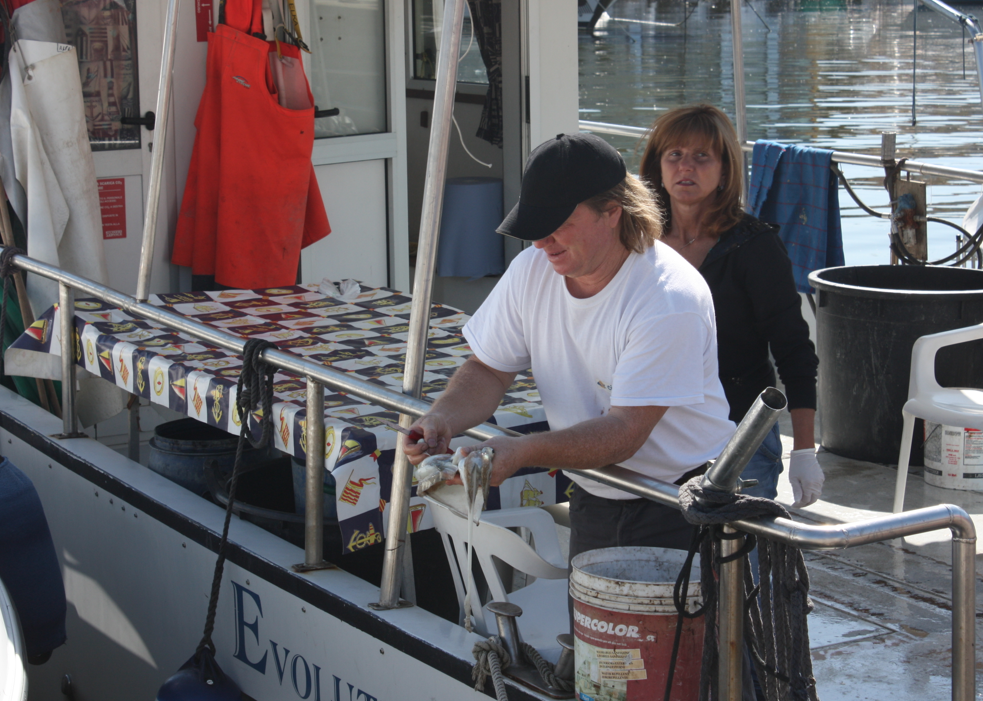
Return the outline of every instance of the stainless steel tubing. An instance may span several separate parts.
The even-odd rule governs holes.
[[[719,596],[719,621],[718,638],[719,654],[718,681],[721,699],[725,701],[740,701],[742,696],[744,569],[743,557],[720,565]],[[733,494],[737,489],[743,470],[787,405],[785,395],[775,388],[768,388],[760,394],[738,426],[734,435],[703,479],[703,487]],[[723,557],[739,552],[743,546],[745,538],[741,536],[734,539],[721,541],[721,553]],[[732,528],[726,527],[724,532],[737,533]]]
[[[59,301],[62,365],[62,404],[63,434],[67,437],[71,437],[78,433],[78,422],[76,402],[76,383],[74,309],[74,297],[73,288],[61,281],[59,287]]]
[[[648,134],[648,128],[619,125],[583,120],[579,120],[579,126],[580,130],[601,134],[606,134],[618,136],[625,136],[642,138]]]
[[[975,570],[976,538],[959,537],[953,529],[952,548],[952,596],[953,602],[952,625],[952,701],[968,701],[976,696],[975,682]]]
[[[983,34],[977,33],[971,40],[974,51],[981,95],[981,102],[983,102]]]
[[[721,701],[741,701],[742,697],[744,597],[744,557],[720,564],[718,591],[719,610],[718,615],[718,682]],[[743,547],[745,537],[739,537],[734,540],[721,540],[720,553],[722,557],[735,554]],[[724,526],[724,533],[737,533],[732,527]]]
[[[921,4],[930,9],[949,18],[950,19],[969,28],[977,34],[981,34],[981,29],[979,23],[975,17],[961,12],[939,0],[920,0]]]
[[[908,160],[902,164],[900,170],[905,172],[929,175],[934,175],[973,182],[983,183],[983,172],[935,165],[917,161]],[[833,162],[846,164],[866,166],[882,169],[884,164],[879,156],[875,156],[845,152],[833,151],[831,158]],[[742,149],[746,152],[753,151],[754,142],[743,142]]]
[[[323,559],[323,526],[324,483],[325,457],[324,453],[325,431],[323,418],[324,414],[324,386],[308,375],[306,397],[306,425],[305,429],[306,449],[305,514],[305,566],[312,567],[319,565]]]
[[[741,10],[743,4],[742,0],[731,0],[732,47],[735,112],[735,126],[740,144],[748,139],[744,78],[742,25]],[[742,203],[746,203],[748,195],[749,183],[747,157],[742,164],[743,182]]]
[[[71,285],[74,289],[112,304],[129,313],[191,335],[238,354],[242,353],[244,342],[242,338],[205,325],[146,302],[142,302],[108,287],[23,255],[14,257],[14,264],[23,270]],[[279,368],[312,377],[322,384],[335,390],[354,394],[367,401],[392,410],[416,416],[426,413],[430,406],[428,402],[401,394],[325,366],[307,361],[292,353],[269,349],[262,354],[263,360]],[[483,440],[502,435],[519,435],[507,429],[485,424],[466,431],[466,435]]]
[[[403,393],[419,399],[421,391],[429,327],[432,286],[437,254],[447,160],[456,88],[456,80],[465,0],[447,0],[438,56],[432,126],[430,136],[417,257],[403,387]],[[398,606],[403,553],[406,543],[406,526],[411,486],[411,466],[402,450],[397,449],[393,469],[393,481],[379,604],[381,610]],[[399,418],[402,426],[409,426],[412,417],[404,415]]]
[[[704,485],[719,491],[734,492],[738,484],[740,475],[780,415],[787,405],[787,401],[783,393],[775,388],[768,388],[760,394],[738,426],[734,435],[724,448],[720,456],[705,475]]]
[[[934,175],[973,182],[983,183],[983,172],[971,170],[934,165],[922,162],[908,160],[901,167],[901,171],[929,175]],[[648,128],[634,127],[581,120],[579,126],[580,130],[619,136],[642,138],[648,134]],[[879,156],[833,151],[832,160],[837,163],[883,168],[883,164]],[[973,38],[975,52],[983,59],[983,37]],[[753,151],[754,142],[742,141],[742,151],[747,152]]]
[[[148,193],[137,285],[136,298],[141,301],[147,300],[155,243],[161,184],[170,103],[175,46],[174,38],[177,22],[177,0],[169,0],[164,30],[164,40],[156,110],[156,122],[154,132],[152,160],[148,188]]]

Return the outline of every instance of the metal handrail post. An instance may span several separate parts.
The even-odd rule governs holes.
[[[323,561],[323,542],[324,474],[325,466],[324,387],[308,375],[306,397],[306,425],[305,429],[306,449],[305,520],[305,567],[315,567]]]
[[[146,210],[136,293],[136,298],[141,301],[147,301],[155,242],[166,137],[172,87],[172,78],[175,49],[174,35],[176,30],[178,0],[169,0],[164,30],[164,40],[158,93],[156,107],[156,117]]]
[[[735,557],[727,562],[728,556],[733,556],[742,550],[746,538],[732,527],[724,526],[724,533],[733,535],[721,541],[720,549],[723,562],[719,567],[718,686],[720,697],[723,701],[742,701],[744,600],[744,557]],[[712,492],[733,493],[739,490],[740,475],[787,405],[787,400],[783,393],[775,388],[768,388],[760,393],[713,465],[700,482],[703,489]]]
[[[420,233],[416,264],[403,386],[403,393],[416,398],[420,397],[429,328],[433,275],[436,262],[449,145],[464,8],[464,0],[446,0],[453,10],[444,13],[436,77],[433,118],[430,136]],[[411,485],[411,466],[402,450],[397,449],[393,467],[393,479],[379,604],[379,609],[390,609],[398,605]],[[399,423],[408,428],[414,417],[403,414]]]
[[[62,384],[62,403],[63,437],[75,437],[78,433],[78,421],[76,401],[76,389],[74,307],[74,291],[67,283],[59,282],[59,310],[60,316]]]
[[[733,51],[733,68],[735,115],[735,126],[740,144],[747,140],[747,127],[743,55],[743,40],[741,14],[742,0],[731,0],[732,47]],[[748,194],[749,182],[747,175],[747,156],[742,164],[743,186],[742,198],[746,203]]]
[[[953,527],[952,550],[952,598],[953,602],[952,619],[952,701],[969,701],[976,697],[975,680],[976,639],[975,635],[976,613],[975,567],[976,545],[976,537],[966,538]]]
[[[741,701],[742,697],[744,600],[744,557],[738,557],[730,561],[722,563],[719,568],[718,594],[719,598],[718,625],[718,684],[720,699],[724,701]],[[740,552],[746,538],[728,525],[723,530],[725,534],[736,535],[731,539],[721,539],[720,553],[722,559]]]

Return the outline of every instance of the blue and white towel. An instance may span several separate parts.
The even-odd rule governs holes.
[[[836,175],[830,169],[832,151],[759,140],[754,145],[748,203],[748,212],[761,220],[781,226],[779,234],[785,244],[792,263],[797,289],[802,292],[813,292],[807,280],[809,273],[815,270],[844,264]]]

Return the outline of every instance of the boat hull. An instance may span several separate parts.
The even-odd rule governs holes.
[[[29,669],[32,698],[60,698],[63,676],[70,675],[75,700],[154,698],[161,683],[189,658],[201,640],[224,511],[91,439],[56,440],[61,422],[9,391],[0,389],[0,440],[4,454],[31,478],[40,494],[60,559],[68,600],[68,640],[45,665]],[[289,567],[303,561],[304,551],[250,523],[233,518],[213,638],[219,664],[250,698],[333,701],[478,698],[471,684],[471,648],[481,638],[418,607],[376,613],[368,606],[380,596],[377,588],[339,569],[297,574]],[[543,698],[516,687],[515,698]]]

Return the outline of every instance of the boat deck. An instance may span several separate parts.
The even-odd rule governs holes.
[[[806,553],[816,611],[810,616],[810,639],[819,696],[823,701],[881,699],[926,701],[951,698],[951,534],[945,530],[837,551]],[[852,522],[891,514],[896,474],[895,467],[847,459],[825,451],[818,455],[826,476],[822,499],[808,508],[791,510],[794,519],[823,524]],[[960,506],[971,515],[978,531],[983,523],[983,493],[944,489],[925,484],[920,467],[912,467],[908,476],[905,510],[947,503]],[[791,427],[786,414],[780,425],[786,459],[792,444]],[[779,484],[779,501],[788,505],[794,500],[786,474]],[[977,628],[977,699],[983,686],[979,652],[980,632]],[[983,597],[977,560],[976,611],[979,619]]]

